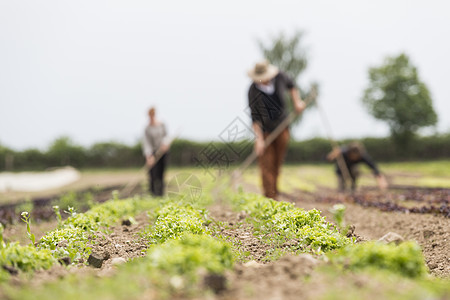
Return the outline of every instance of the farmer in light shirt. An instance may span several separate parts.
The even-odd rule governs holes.
[[[149,190],[152,195],[157,196],[163,196],[164,190],[164,173],[166,168],[167,158],[167,153],[169,149],[169,145],[167,132],[165,124],[156,119],[156,109],[153,107],[148,110],[149,122],[145,129],[142,143],[143,153],[146,159],[146,164],[148,168]]]

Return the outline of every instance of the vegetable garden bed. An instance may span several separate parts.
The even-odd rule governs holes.
[[[83,214],[68,208],[69,217],[64,221],[58,217],[59,208],[55,208],[58,225],[33,244],[22,246],[13,242],[1,242],[1,297],[7,299],[61,299],[173,299],[257,299],[266,298],[298,299],[299,293],[306,299],[326,299],[332,294],[334,299],[349,299],[349,295],[358,295],[377,292],[385,299],[411,296],[449,297],[448,281],[429,277],[420,246],[415,242],[406,242],[399,245],[375,243],[356,243],[354,236],[347,237],[340,232],[347,229],[328,222],[317,209],[304,210],[288,202],[277,202],[255,194],[227,193],[220,196],[220,203],[207,195],[195,201],[188,197],[168,198],[135,197],[120,200],[115,193],[110,201],[96,205]],[[401,282],[402,290],[393,290],[391,280]],[[349,290],[345,293],[337,293],[344,285]],[[33,228],[32,224],[28,233],[32,242]],[[335,284],[347,277],[347,283]]]

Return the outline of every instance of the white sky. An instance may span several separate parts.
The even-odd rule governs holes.
[[[302,86],[316,80],[321,86],[320,102],[328,117],[335,139],[388,135],[389,131],[386,125],[367,114],[361,103],[362,92],[367,85],[368,68],[382,64],[385,56],[405,52],[418,68],[420,77],[430,90],[439,119],[437,132],[450,132],[450,2],[442,0],[382,0],[248,1],[209,1],[205,0],[173,1],[130,1],[94,0],[70,1],[0,0],[0,143],[17,150],[35,147],[44,149],[57,137],[68,134],[76,143],[87,146],[97,142],[114,141],[133,144],[139,140],[147,119],[146,110],[153,105],[157,107],[159,117],[166,122],[172,133],[181,130],[181,137],[198,140],[218,140],[221,133],[237,117],[249,122],[245,112],[249,80],[245,73],[262,56],[255,40],[266,40],[282,31],[289,34],[297,30],[305,31],[303,42],[309,52],[309,66],[300,79]],[[317,110],[306,113],[303,123],[292,130],[297,140],[327,135]]]

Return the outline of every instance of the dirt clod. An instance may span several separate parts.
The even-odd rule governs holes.
[[[3,265],[2,268],[7,271],[10,272],[8,273],[12,275],[16,275],[18,274],[18,270],[11,266]]]
[[[204,276],[203,282],[206,287],[211,289],[217,294],[226,290],[226,278],[224,275],[216,274],[206,274],[208,275]]]
[[[57,246],[57,247],[66,248],[68,246],[68,242],[67,240],[63,240],[59,242]]]
[[[111,259],[111,264],[114,265],[119,265],[125,263],[126,263],[126,259],[121,257],[116,257]]]
[[[423,236],[426,240],[427,239],[434,235],[434,232],[431,230],[424,230],[423,232]]]
[[[92,253],[89,257],[87,262],[88,262],[89,265],[94,267],[97,268],[101,268],[104,260],[105,260],[103,254],[99,253]]]
[[[61,258],[57,261],[62,265],[66,265],[66,266],[70,264],[71,262],[71,261],[70,257],[65,257]]]
[[[121,224],[124,226],[131,226],[132,223],[131,222],[129,219],[123,219]]]

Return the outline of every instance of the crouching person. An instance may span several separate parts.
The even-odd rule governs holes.
[[[356,191],[357,180],[360,175],[358,168],[359,163],[364,163],[372,170],[377,182],[378,187],[383,190],[387,188],[388,186],[387,182],[383,174],[381,174],[377,166],[364,149],[363,145],[358,142],[353,142],[346,146],[338,147],[332,150],[327,156],[327,161],[334,161],[336,166],[336,174],[338,178],[338,183],[339,191],[345,191],[347,187],[347,181],[350,180],[351,191]]]

